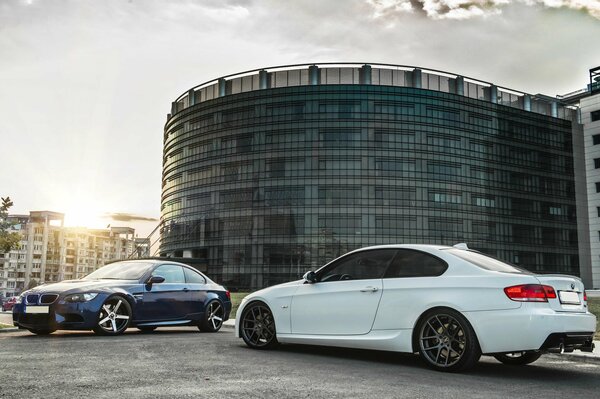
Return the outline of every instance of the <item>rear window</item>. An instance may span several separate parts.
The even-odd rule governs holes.
[[[450,253],[470,263],[487,270],[511,273],[528,274],[534,274],[529,271],[483,254],[478,252],[453,248],[445,250]]]

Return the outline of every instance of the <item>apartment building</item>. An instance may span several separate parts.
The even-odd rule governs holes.
[[[28,215],[12,215],[8,218],[14,223],[12,229],[23,236],[18,248],[0,255],[0,296],[8,297],[18,294],[31,285],[81,278],[111,261],[127,259],[136,248],[134,228],[125,227],[112,227],[105,229],[93,229],[64,226],[64,214],[50,211],[33,211]]]

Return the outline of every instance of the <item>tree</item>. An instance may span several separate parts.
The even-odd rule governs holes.
[[[28,284],[26,290],[32,289],[33,288],[39,285],[39,282],[37,280],[33,279],[31,279]]]
[[[8,209],[14,205],[9,196],[5,198],[1,198],[0,213],[0,253],[4,253],[8,252],[17,247],[21,238],[19,234],[11,231],[10,230],[13,224],[8,219]]]

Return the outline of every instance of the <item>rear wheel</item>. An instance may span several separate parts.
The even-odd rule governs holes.
[[[203,320],[202,320],[198,326],[199,330],[205,332],[215,332],[219,331],[222,326],[224,317],[224,309],[221,303],[217,300],[212,300],[214,301],[209,302],[206,308]]]
[[[464,316],[458,312],[451,309],[434,309],[424,314],[417,328],[418,336],[418,348],[421,357],[429,367],[439,371],[457,372],[473,367],[478,361],[481,355],[481,351],[474,330]]]
[[[522,351],[518,352],[514,352],[494,355],[497,360],[504,364],[511,365],[524,365],[532,363],[539,359],[541,357],[542,353],[538,351]]]
[[[262,302],[256,302],[249,304],[244,310],[240,322],[240,334],[245,343],[250,347],[254,349],[266,349],[274,347],[277,343],[275,325],[273,316],[268,306]]]
[[[37,335],[47,335],[51,334],[57,330],[51,329],[29,329],[30,332]]]
[[[120,296],[114,296],[109,298],[108,298],[102,306],[98,316],[97,323],[94,328],[94,332],[100,335],[118,335],[124,332],[128,328],[132,313],[131,307],[126,299]]]

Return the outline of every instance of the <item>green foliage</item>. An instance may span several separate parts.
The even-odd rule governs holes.
[[[9,231],[12,224],[8,219],[8,209],[14,205],[10,197],[1,197],[0,214],[0,253],[5,253],[17,247],[21,238],[19,234],[14,232]]]
[[[243,298],[249,294],[248,292],[231,292],[230,295],[231,295],[232,309],[230,315],[230,319],[234,319],[236,316],[237,310]]]
[[[597,319],[597,325],[596,330],[595,339],[600,339],[600,297],[590,297],[588,294],[588,308],[590,312],[596,315]]]

